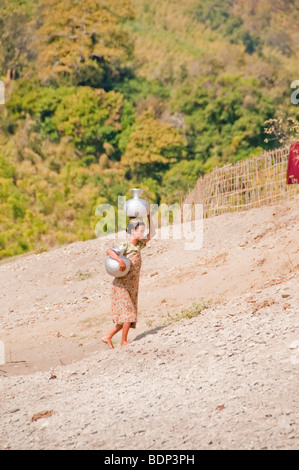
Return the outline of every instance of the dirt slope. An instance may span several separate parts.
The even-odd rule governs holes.
[[[124,349],[119,346],[120,337],[116,338],[114,351],[108,350],[100,340],[102,334],[111,328],[110,309],[110,289],[112,278],[107,275],[104,268],[106,249],[114,243],[111,239],[99,239],[77,243],[47,252],[18,258],[0,265],[1,292],[0,296],[1,340],[5,345],[5,364],[1,365],[0,426],[0,447],[29,449],[50,448],[184,449],[217,448],[298,448],[298,413],[296,403],[298,395],[299,340],[298,323],[299,213],[297,199],[241,213],[227,214],[203,221],[203,246],[197,250],[185,250],[187,240],[161,239],[160,231],[144,250],[139,299],[139,321],[136,330],[130,332],[131,344]],[[180,320],[167,326],[172,317],[180,317],[182,308],[191,310],[192,302],[210,304],[197,318]],[[34,414],[44,410],[54,412],[47,417],[31,422]]]

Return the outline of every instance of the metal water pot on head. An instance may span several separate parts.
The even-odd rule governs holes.
[[[131,266],[131,261],[123,255],[125,248],[124,248],[117,245],[112,247],[112,248],[125,263],[127,268],[123,271],[120,270],[119,266],[119,262],[108,256],[107,257],[105,261],[105,267],[108,274],[114,277],[121,277],[125,276],[128,272]]]
[[[144,218],[148,215],[150,210],[150,206],[148,202],[140,197],[144,191],[143,189],[135,188],[131,189],[130,190],[132,194],[132,199],[127,200],[124,204],[123,208],[125,213],[127,217],[132,218]]]

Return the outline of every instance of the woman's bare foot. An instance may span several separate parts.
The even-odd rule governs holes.
[[[121,346],[125,346],[129,344],[128,340],[127,342],[127,337],[129,330],[131,326],[131,322],[125,322],[123,325],[122,329],[122,333]]]
[[[105,336],[101,338],[104,343],[108,344],[108,346],[112,349],[114,349],[114,346],[113,346],[111,338],[110,338],[106,336]]]

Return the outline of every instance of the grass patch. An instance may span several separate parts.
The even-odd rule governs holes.
[[[85,280],[91,278],[94,274],[95,273],[89,272],[81,272],[81,270],[79,270],[76,274],[76,278],[80,280]]]
[[[178,312],[174,314],[167,313],[167,319],[163,326],[172,323],[179,321],[183,319],[191,319],[200,315],[203,310],[210,307],[211,302],[209,301],[203,301],[205,300],[198,302],[193,302],[191,306],[186,308],[181,309],[181,312]]]
[[[88,328],[98,327],[104,324],[108,319],[105,315],[104,317],[99,316],[96,316],[92,317],[88,317],[80,321],[79,324],[81,327]]]
[[[35,254],[39,254],[45,252],[49,251],[48,250],[48,247],[44,246],[37,246],[34,251]]]

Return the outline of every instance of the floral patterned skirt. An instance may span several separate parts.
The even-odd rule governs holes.
[[[133,253],[127,256],[131,262],[131,266],[129,272],[124,277],[114,278],[112,285],[111,301],[112,309],[112,318],[114,323],[121,325],[126,322],[131,322],[131,328],[136,328],[137,317],[138,295],[139,282],[141,265],[141,257],[140,253]]]

